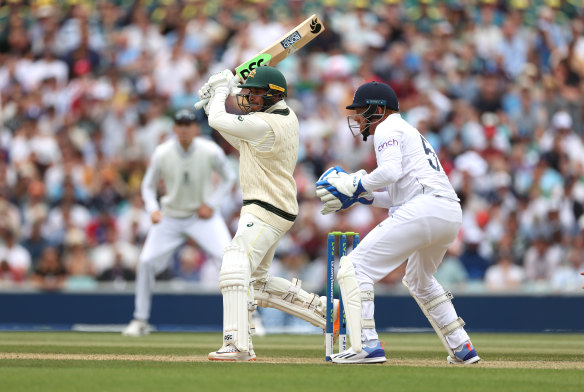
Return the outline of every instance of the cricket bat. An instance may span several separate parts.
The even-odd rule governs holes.
[[[235,74],[243,81],[246,79],[253,69],[262,66],[273,66],[277,64],[287,57],[303,47],[311,41],[325,29],[323,24],[314,13],[308,18],[272,44],[257,54],[251,59],[238,66],[235,70]],[[199,101],[195,105],[196,110],[202,108],[208,101],[208,99]]]

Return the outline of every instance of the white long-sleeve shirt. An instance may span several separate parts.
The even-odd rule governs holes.
[[[374,145],[377,163],[378,167],[362,178],[362,185],[368,192],[386,188],[385,192],[374,192],[374,205],[381,207],[396,207],[403,204],[421,194],[431,194],[459,201],[459,200],[433,149],[427,140],[413,127],[403,119],[399,113],[393,113],[377,126],[374,135]]]
[[[235,174],[231,168],[221,148],[211,141],[196,136],[186,152],[174,137],[156,148],[144,177],[141,188],[146,210],[150,213],[161,209],[164,216],[176,218],[185,218],[193,215],[201,205],[205,204],[214,209],[218,209],[224,197],[229,191],[235,180]],[[166,190],[165,195],[161,197],[161,208],[156,198],[157,186],[160,178],[163,182]],[[212,181],[212,172],[217,173],[221,178],[220,186],[215,186]]]
[[[258,116],[229,114],[225,109],[225,103],[228,93],[226,89],[217,89],[209,109],[208,120],[211,127],[216,130],[235,148],[239,150],[240,142],[244,141],[248,143],[253,147],[260,151],[268,151],[273,147],[275,140],[275,134],[271,127],[265,120]],[[275,105],[285,104],[281,101]]]

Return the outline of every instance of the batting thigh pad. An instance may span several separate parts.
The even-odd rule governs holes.
[[[249,323],[248,302],[250,274],[249,265],[246,254],[241,248],[234,246],[225,247],[219,281],[219,286],[223,296],[223,336],[224,344],[231,343],[240,351],[249,351]]]
[[[360,353],[362,349],[361,333],[362,331],[362,294],[355,276],[355,271],[352,263],[346,255],[340,259],[337,277],[343,301],[350,341],[353,349],[356,353]]]
[[[326,326],[326,298],[322,299],[316,294],[309,293],[301,289],[301,280],[295,279],[291,282],[283,278],[277,277],[268,277],[267,280],[254,282],[253,284],[255,291],[254,298],[258,306],[274,308],[282,311],[304,320],[324,330]]]

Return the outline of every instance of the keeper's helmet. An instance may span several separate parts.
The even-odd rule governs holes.
[[[263,97],[264,104],[260,110],[263,111],[273,105],[278,101],[285,98],[288,92],[286,79],[282,73],[274,67],[266,66],[261,66],[253,70],[244,82],[236,86],[243,89],[257,88],[267,90],[263,95],[257,95]],[[250,112],[251,105],[248,98],[252,95],[249,92],[237,94],[237,100],[239,108],[246,113]]]
[[[388,84],[377,82],[370,82],[361,85],[356,91],[354,95],[352,104],[346,106],[346,109],[354,110],[360,108],[366,109],[363,113],[350,115],[347,118],[350,130],[355,137],[362,133],[364,142],[370,134],[370,127],[380,122],[384,116],[386,111],[389,110],[399,112],[399,105],[396,93]],[[362,116],[366,120],[363,128],[360,122],[355,121],[357,116]],[[384,107],[384,113],[377,113],[377,107]]]
[[[195,123],[197,120],[195,113],[191,110],[187,109],[182,109],[178,111],[177,111],[174,116],[174,123],[177,125],[189,125]]]

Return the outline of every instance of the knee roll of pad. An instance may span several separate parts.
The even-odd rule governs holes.
[[[235,246],[229,246],[225,248],[223,257],[221,270],[220,272],[219,285],[220,289],[225,287],[242,286],[247,287],[249,286],[250,274],[248,259],[244,250]]]

